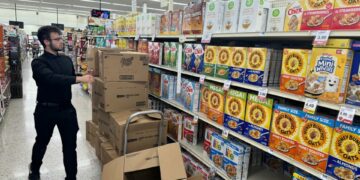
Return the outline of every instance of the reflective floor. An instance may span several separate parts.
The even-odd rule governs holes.
[[[24,97],[21,99],[12,99],[4,120],[0,124],[0,180],[12,179],[21,180],[27,179],[28,171],[28,165],[30,161],[32,148],[36,134],[34,127],[33,112],[35,107],[36,97],[36,85],[31,76],[32,74],[29,59],[23,63],[23,89]],[[78,180],[96,180],[100,179],[101,170],[100,163],[96,158],[94,150],[86,140],[85,125],[85,121],[91,119],[91,101],[88,95],[83,92],[78,85],[73,85],[73,103],[77,110],[78,119],[80,128],[77,141],[78,165]],[[61,139],[56,127],[53,135],[46,152],[41,170],[41,178],[44,180],[56,180],[64,179],[65,173],[63,163]]]

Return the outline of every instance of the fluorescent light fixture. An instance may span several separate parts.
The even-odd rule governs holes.
[[[85,2],[99,3],[100,3],[100,1],[88,0],[79,0]],[[102,0],[101,4],[112,4],[109,2],[103,2]]]
[[[78,5],[74,5],[71,7],[84,8],[97,9],[95,7],[85,6]]]
[[[185,3],[173,2],[174,5],[183,5],[184,6],[188,4]],[[160,2],[160,0],[149,0],[155,2]]]
[[[19,0],[17,1],[23,2],[27,2],[40,3],[40,1],[28,0]]]

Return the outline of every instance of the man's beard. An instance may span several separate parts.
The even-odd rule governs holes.
[[[57,48],[54,46],[53,45],[51,42],[50,45],[51,50],[58,52],[58,51],[62,51],[64,49],[60,48]]]

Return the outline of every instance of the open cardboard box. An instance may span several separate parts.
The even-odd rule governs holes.
[[[102,174],[102,180],[144,180],[142,179],[151,180],[157,180],[161,179],[166,180],[174,180],[187,179],[184,165],[181,153],[179,143],[173,143],[149,149],[128,154],[115,159],[104,166]],[[192,177],[191,180],[201,180],[201,177]]]

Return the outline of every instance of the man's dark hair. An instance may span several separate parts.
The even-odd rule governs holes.
[[[44,42],[44,40],[50,40],[50,34],[53,33],[58,33],[60,35],[62,34],[61,30],[59,28],[52,26],[43,26],[41,27],[40,27],[37,33],[37,36],[40,42],[43,46],[45,48],[46,46]]]

